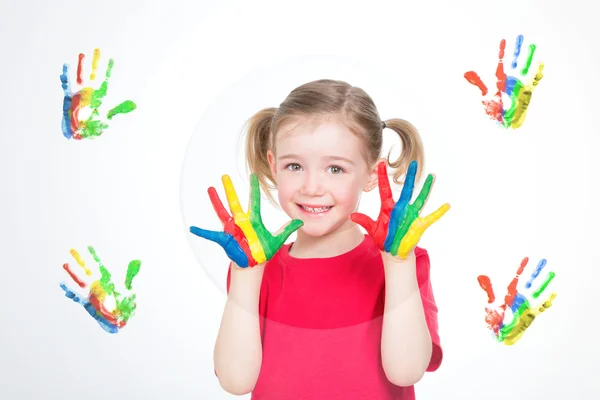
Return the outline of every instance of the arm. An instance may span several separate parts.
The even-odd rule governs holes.
[[[262,344],[260,332],[259,303],[260,291],[265,264],[259,264],[252,268],[239,268],[233,262],[230,267],[230,281],[228,285],[228,296],[214,350],[214,356],[215,372],[223,389],[231,394],[240,395],[249,393],[253,390],[259,375],[262,362]]]
[[[418,382],[427,370],[438,368],[431,366],[433,350],[436,350],[436,363],[441,360],[441,356],[432,343],[432,334],[429,329],[420,288],[421,283],[417,278],[417,260],[413,249],[405,260],[401,260],[386,253],[382,253],[385,275],[385,302],[381,348],[383,368],[389,381],[398,386],[411,386]],[[426,262],[427,273],[429,268],[428,257],[425,253],[421,262]],[[428,282],[428,272],[426,277]]]

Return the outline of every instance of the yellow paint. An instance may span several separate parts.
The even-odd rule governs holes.
[[[102,303],[104,302],[106,297],[106,293],[103,289],[101,284],[99,280],[98,280],[94,282],[93,282],[90,287],[90,292],[94,294],[98,300]]]
[[[266,256],[258,237],[251,224],[249,212],[244,212],[239,201],[237,194],[230,178],[228,175],[223,175],[222,180],[226,194],[227,199],[236,224],[244,233],[247,239],[254,260],[259,264],[266,261]]]
[[[515,111],[513,119],[511,123],[511,127],[515,129],[519,128],[523,123],[525,119],[527,109],[531,100],[532,93],[535,88],[543,77],[543,73],[542,72],[545,64],[541,63],[535,75],[529,85],[522,87],[516,100],[518,105]]]
[[[86,87],[80,90],[80,100],[79,107],[81,108],[89,106],[91,99],[92,94],[94,91],[94,89],[90,87]]]
[[[446,203],[433,213],[425,217],[419,217],[414,221],[400,243],[397,256],[403,259],[407,257],[409,252],[416,246],[424,232],[428,228],[437,221],[450,209],[450,205]]]
[[[95,80],[96,76],[96,71],[97,69],[100,56],[100,49],[98,48],[94,50],[94,54],[92,62],[92,70],[90,76],[90,80]]]
[[[70,253],[74,259],[75,259],[79,266],[80,266],[84,269],[87,276],[91,276],[92,272],[86,265],[80,254],[74,249],[70,249]]]
[[[556,296],[556,293],[552,293],[546,301],[536,310],[530,309],[523,313],[519,318],[513,330],[510,331],[504,339],[504,343],[507,345],[513,345],[518,341],[533,322],[536,317],[541,313],[552,306],[552,302]]]

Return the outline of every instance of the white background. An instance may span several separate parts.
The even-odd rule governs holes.
[[[216,230],[220,226],[205,193],[211,184],[223,194],[219,176],[230,173],[242,200],[249,193],[237,142],[243,121],[261,108],[278,105],[294,86],[318,78],[345,79],[372,95],[383,118],[404,118],[414,123],[422,133],[426,151],[426,170],[438,176],[425,213],[448,201],[453,206],[449,213],[425,234],[420,244],[430,253],[444,355],[443,366],[416,385],[418,399],[563,399],[594,399],[600,389],[595,374],[599,353],[596,338],[598,207],[598,110],[598,29],[591,6],[584,1],[426,2],[383,1],[221,2],[171,0],[167,2],[117,1],[91,2],[4,2],[0,5],[1,89],[0,146],[2,270],[0,360],[0,398],[9,399],[143,398],[148,399],[229,399],[213,374],[212,352],[225,299],[224,288],[227,260],[217,246],[189,235],[190,224]],[[142,268],[133,285],[138,297],[138,313],[118,335],[108,335],[79,306],[64,297],[58,283],[68,278],[60,266],[70,261],[69,248],[77,248],[94,268],[85,248],[92,244],[115,278],[123,277],[129,260],[142,259]],[[482,319],[486,296],[476,283],[477,274],[489,274],[500,297],[524,256],[529,256],[531,268],[543,257],[557,276],[549,288],[559,293],[552,308],[538,319],[513,348],[493,342]],[[116,60],[105,103],[108,108],[130,98],[139,106],[132,114],[116,116],[104,136],[92,141],[66,140],[60,130],[63,93],[59,81],[63,61],[75,68],[79,51],[91,56],[96,46],[103,51],[98,74],[103,75],[108,56]],[[536,89],[523,127],[514,131],[499,128],[482,112],[479,92],[462,77],[467,70],[476,70],[491,89],[494,85],[499,39],[507,39],[507,65],[518,33],[525,37],[521,61],[526,57],[526,45],[538,45],[531,72],[543,61],[545,77]],[[265,201],[263,211],[267,225],[275,231],[286,217]],[[379,205],[376,193],[362,197],[361,210],[375,217]],[[397,144],[387,133],[386,144]]]

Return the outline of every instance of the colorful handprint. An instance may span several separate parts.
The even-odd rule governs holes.
[[[489,99],[482,100],[485,111],[491,118],[506,128],[518,129],[523,124],[533,91],[543,77],[543,73],[544,63],[540,64],[535,74],[531,79],[529,84],[525,84],[516,76],[507,76],[505,72],[503,64],[506,42],[503,38],[500,43],[499,60],[496,71],[496,76],[497,80],[496,84],[497,90]],[[478,74],[473,71],[469,71],[464,74],[465,79],[470,83],[478,87],[484,97],[488,95],[488,89],[481,79]],[[528,74],[536,48],[535,44],[529,45],[529,53],[525,64],[521,69],[519,73],[522,79]],[[511,70],[515,71],[517,68],[517,60],[520,54],[523,41],[523,35],[518,35],[516,42],[513,60],[511,64]],[[509,96],[511,104],[508,108],[503,103],[502,94]]]
[[[516,275],[508,286],[507,291],[503,304],[496,308],[486,307],[486,315],[485,319],[488,327],[493,333],[497,340],[507,345],[512,345],[516,343],[530,326],[536,317],[550,307],[557,293],[552,293],[540,306],[532,307],[529,300],[523,292],[517,290],[519,279],[525,268],[529,260],[526,256],[522,261],[517,271]],[[495,303],[495,297],[490,279],[485,274],[478,277],[479,286],[488,294],[488,304]],[[530,292],[533,283],[546,265],[547,261],[543,258],[537,266],[524,286],[525,291]],[[544,291],[551,281],[555,276],[554,272],[550,271],[543,282],[531,295],[532,299],[537,299]],[[512,311],[512,318],[510,322],[506,324],[504,323],[507,307]]]
[[[207,189],[213,207],[223,225],[223,231],[219,232],[202,229],[195,226],[190,227],[190,232],[195,235],[217,243],[224,249],[229,258],[242,268],[251,267],[269,260],[285,242],[289,236],[303,225],[302,220],[293,220],[285,226],[282,232],[274,236],[267,230],[262,221],[260,210],[261,206],[259,181],[256,174],[251,174],[251,189],[250,208],[249,212],[244,212],[239,201],[236,191],[229,176],[224,174],[222,180],[232,215],[225,209],[214,187]]]
[[[402,259],[406,259],[411,250],[416,246],[425,230],[444,215],[450,208],[450,204],[445,204],[428,216],[418,217],[428,198],[434,181],[434,176],[429,174],[419,195],[413,203],[409,204],[412,196],[417,168],[417,161],[412,161],[409,165],[402,191],[398,202],[394,204],[385,162],[379,162],[378,167],[378,183],[381,202],[380,212],[376,222],[366,215],[361,213],[354,213],[350,215],[351,220],[362,226],[373,239],[375,243],[381,251],[387,252]]]
[[[72,91],[69,79],[69,69],[67,64],[63,64],[63,71],[60,77],[64,94],[63,105],[62,128],[63,135],[68,139],[73,138],[77,140],[86,139],[91,139],[100,136],[108,126],[106,122],[100,119],[100,114],[99,110],[103,100],[107,93],[108,83],[114,63],[113,59],[109,59],[105,77],[99,88],[94,90],[92,87],[84,87],[75,92]],[[128,113],[136,109],[136,104],[130,100],[126,100],[108,111],[106,118],[110,121],[116,114],[121,114]],[[89,80],[93,82],[96,78],[96,72],[100,56],[100,50],[95,48],[92,63],[92,69]],[[79,58],[77,70],[77,83],[80,87],[83,83],[82,73],[83,67],[84,54],[79,54]],[[90,116],[84,120],[80,120],[79,116],[80,110],[89,106],[91,112]]]
[[[125,280],[125,287],[129,294],[125,295],[116,290],[110,274],[103,264],[92,246],[88,246],[88,250],[98,265],[101,276],[90,284],[88,296],[84,297],[75,292],[64,283],[60,283],[60,287],[64,290],[66,296],[84,307],[87,312],[93,317],[104,330],[110,333],[118,333],[119,329],[123,328],[133,315],[136,308],[136,295],[132,293],[132,281],[139,271],[141,266],[141,261],[135,259],[129,263]],[[67,262],[62,266],[72,279],[80,288],[84,289],[88,287],[85,281],[79,278]],[[80,267],[84,269],[86,276],[91,277],[92,273],[81,256],[75,249],[71,249],[70,253]],[[111,312],[105,305],[106,300],[110,297],[114,298],[115,306]]]

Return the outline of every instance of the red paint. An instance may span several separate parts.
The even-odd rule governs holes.
[[[481,288],[487,293],[488,297],[488,303],[492,304],[495,300],[495,297],[492,286],[491,282],[488,276],[484,275],[480,275],[477,279]]]
[[[504,71],[503,65],[503,61],[506,44],[505,39],[502,39],[500,43],[499,56],[499,60],[496,72],[497,82],[497,87],[499,92],[505,92],[506,86],[506,75]]]
[[[525,257],[522,261],[517,271],[516,275],[511,282],[508,287],[507,295],[505,296],[505,300],[504,309],[506,306],[511,307],[513,303],[517,293],[517,287],[519,278],[528,262],[528,257]]]
[[[63,264],[63,267],[73,280],[77,283],[80,288],[86,288],[86,283],[79,278],[71,269],[68,263],[64,263],[66,264]]]
[[[84,58],[85,57],[83,53],[80,53],[79,55],[77,71],[77,82],[80,86],[83,82],[82,77],[82,66]]]
[[[94,308],[110,323],[116,326],[118,326],[118,322],[114,315],[109,311],[106,308],[92,292],[89,297],[89,299]]]
[[[469,71],[464,74],[465,79],[470,83],[478,87],[481,91],[483,96],[487,95],[488,91],[488,89],[476,72],[472,71]]]
[[[492,331],[496,334],[499,332],[502,323],[504,319],[504,308],[499,312],[498,310],[489,308],[486,307],[486,314],[485,318],[487,326]]]
[[[376,246],[381,250],[383,250],[385,240],[388,233],[389,224],[391,213],[395,205],[390,185],[385,162],[378,163],[378,185],[380,194],[381,204],[380,212],[376,222],[366,215],[361,213],[352,213],[349,218],[354,222],[362,226],[373,240]]]
[[[500,92],[497,92],[492,100],[483,100],[482,103],[484,105],[485,111],[491,118],[502,123],[503,119],[503,107],[502,96]]]
[[[224,207],[215,188],[211,186],[208,190],[209,197],[215,211],[223,224],[223,231],[233,236],[236,241],[240,246],[248,258],[248,265],[251,267],[257,264],[253,257],[246,237],[242,230],[235,223],[234,219]]]
[[[70,114],[70,118],[71,130],[73,134],[73,138],[78,140],[81,139],[81,135],[78,130],[79,126],[79,122],[78,115],[80,107],[81,94],[77,93],[72,98]]]

